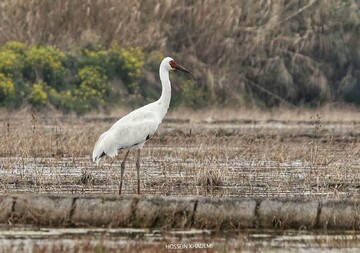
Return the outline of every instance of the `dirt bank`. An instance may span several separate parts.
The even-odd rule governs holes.
[[[27,224],[60,227],[120,227],[178,229],[194,228],[209,229],[234,229],[257,228],[286,229],[351,229],[360,230],[359,203],[355,201],[323,200],[279,199],[258,199],[199,197],[173,197],[142,195],[143,196],[131,195],[118,196],[114,195],[66,195],[22,194],[20,195],[4,195],[0,197],[0,224]]]

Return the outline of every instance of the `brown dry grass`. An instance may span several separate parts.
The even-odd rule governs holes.
[[[344,109],[336,111],[328,108],[319,111],[282,111],[274,112],[248,111],[243,113],[232,110],[220,112],[214,109],[207,112],[171,111],[156,135],[147,143],[142,153],[142,182],[143,192],[151,194],[189,195],[242,196],[248,197],[271,196],[337,198],[359,198],[360,177],[358,176],[360,147],[357,141],[360,131],[360,122],[356,120],[358,112]],[[98,168],[90,160],[92,149],[97,137],[113,123],[115,118],[98,115],[81,118],[57,115],[31,115],[24,112],[16,115],[6,115],[1,118],[0,130],[4,133],[0,140],[1,171],[3,175],[0,186],[1,192],[93,192],[116,193],[119,177],[119,167],[123,154],[115,159],[106,158]],[[135,158],[130,156],[125,174],[125,193],[134,193],[136,184]],[[173,122],[170,118],[182,118],[182,122]],[[209,117],[214,117],[209,123]]]
[[[358,63],[359,19],[359,1],[342,1],[338,0],[318,1],[313,0],[293,1],[269,1],[265,0],[253,1],[228,0],[224,1],[164,1],[150,0],[145,2],[138,0],[80,0],[76,1],[66,0],[53,1],[33,0],[3,0],[0,5],[0,44],[10,40],[22,41],[28,44],[49,44],[64,48],[91,43],[109,45],[115,41],[123,45],[140,46],[149,52],[160,51],[179,59],[187,66],[193,66],[195,76],[199,77],[201,87],[206,93],[208,102],[222,104],[260,104],[273,105],[279,103],[273,94],[293,103],[300,104],[311,102],[317,106],[325,101],[340,101],[345,100],[357,103],[352,96],[357,96],[356,84],[359,79]]]
[[[167,118],[178,118],[191,121],[192,122],[207,122],[209,123],[219,121],[235,121],[239,120],[262,121],[278,121],[295,122],[300,121],[315,122],[318,114],[322,122],[349,122],[358,121],[360,118],[360,112],[359,108],[346,106],[338,106],[328,105],[316,109],[302,108],[288,108],[284,107],[269,109],[259,109],[258,107],[250,108],[237,107],[235,108],[211,108],[196,110],[197,111],[181,108],[171,110],[168,114]],[[116,111],[111,114],[117,113]]]

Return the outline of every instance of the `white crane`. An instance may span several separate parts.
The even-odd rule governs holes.
[[[179,65],[170,57],[165,57],[160,64],[159,72],[162,88],[162,93],[160,98],[156,101],[135,110],[126,115],[120,119],[107,131],[101,134],[94,147],[93,154],[93,161],[98,164],[101,158],[105,156],[115,157],[118,153],[118,150],[125,149],[127,151],[121,165],[121,171],[119,189],[119,194],[121,195],[123,176],[125,168],[125,162],[131,150],[136,149],[138,150],[136,164],[138,184],[138,194],[140,194],[140,180],[139,176],[140,164],[140,152],[146,142],[156,131],[167,111],[169,107],[171,96],[171,86],[169,76],[169,71],[176,69],[189,73],[191,75],[190,71]]]

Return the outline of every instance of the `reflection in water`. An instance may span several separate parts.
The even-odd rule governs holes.
[[[51,228],[44,228],[38,229],[29,227],[27,228],[20,228],[2,229],[0,233],[0,252],[114,252],[128,252],[139,251],[146,249],[148,250],[143,252],[159,252],[171,249],[191,249],[201,252],[224,252],[224,250],[232,252],[317,252],[321,253],[330,252],[353,252],[352,250],[360,247],[360,233],[356,233],[352,231],[322,233],[290,230],[285,231],[259,230],[227,231],[222,233],[205,230],[168,231],[141,229],[73,228],[63,228],[59,229]]]

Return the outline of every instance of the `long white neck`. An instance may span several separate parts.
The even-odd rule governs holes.
[[[160,107],[160,115],[163,119],[169,107],[171,98],[171,86],[169,76],[169,70],[168,70],[162,66],[160,66],[159,73],[162,86],[162,93],[160,99],[159,97],[158,103]]]

